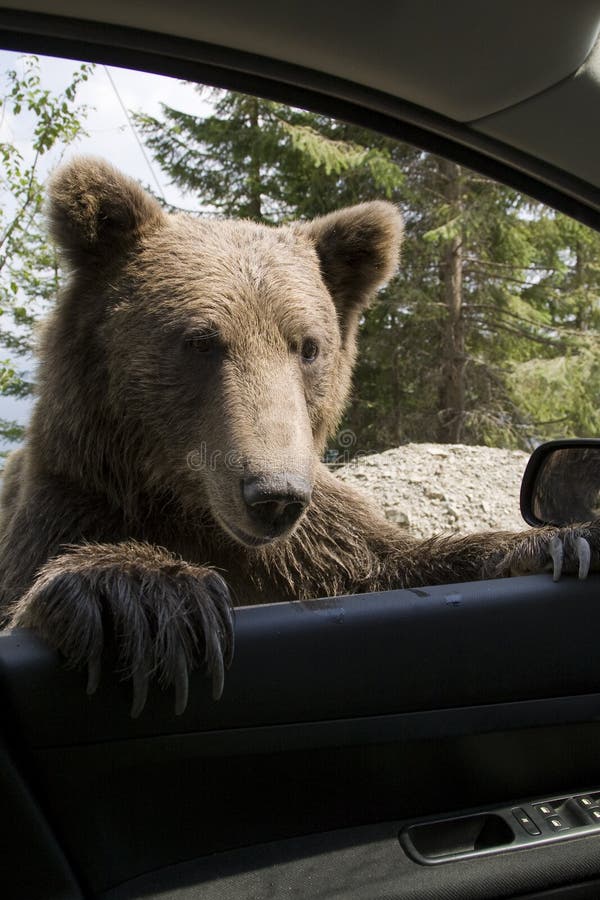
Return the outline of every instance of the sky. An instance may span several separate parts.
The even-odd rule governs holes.
[[[91,153],[103,156],[127,173],[145,182],[154,184],[154,175],[158,178],[167,201],[176,203],[181,197],[168,182],[157,165],[152,165],[152,173],[129,125],[119,97],[126,109],[159,116],[161,102],[196,115],[206,115],[211,109],[208,99],[200,97],[192,85],[172,78],[112,67],[96,66],[88,82],[82,85],[77,94],[78,101],[90,107],[85,126],[89,136],[81,139],[67,151],[64,158],[81,153]],[[78,65],[75,61],[40,56],[43,86],[53,91],[64,89]],[[4,116],[0,125],[0,140],[15,142],[24,152],[31,144],[31,124],[23,115],[13,119],[9,116]],[[22,54],[0,50],[0,93],[4,91],[7,70],[22,66]]]
[[[200,96],[193,86],[171,78],[112,67],[96,66],[89,80],[78,90],[77,99],[89,107],[85,128],[88,134],[67,150],[63,160],[77,154],[88,153],[104,157],[123,171],[156,189],[158,184],[166,201],[174,205],[190,207],[177,189],[169,183],[157,164],[153,163],[149,151],[144,154],[123,109],[159,116],[161,102],[196,115],[207,115],[211,108],[208,98]],[[32,140],[32,121],[24,115],[13,118],[5,111],[0,120],[0,142],[15,143],[27,159],[30,155]],[[54,92],[64,90],[78,66],[77,61],[40,57],[42,85]],[[0,418],[15,419],[22,423],[26,423],[32,404],[32,400],[19,400],[0,396]],[[7,85],[6,74],[12,68],[22,69],[23,63],[22,54],[0,50],[0,96],[4,94]],[[54,157],[47,160],[46,170],[50,169],[58,158]]]

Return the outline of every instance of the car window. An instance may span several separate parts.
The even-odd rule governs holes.
[[[38,323],[51,308],[64,277],[46,231],[43,202],[45,181],[54,167],[78,154],[98,154],[140,181],[165,209],[194,216],[243,218],[274,226],[314,218],[348,206],[383,199],[399,207],[405,224],[399,270],[360,316],[358,354],[349,406],[324,451],[325,462],[345,481],[369,492],[388,518],[422,537],[438,532],[520,527],[517,492],[528,453],[545,438],[596,435],[600,427],[599,240],[597,233],[497,182],[425,151],[345,123],[276,102],[130,71],[4,52],[0,54],[3,85],[2,146],[3,161],[0,253],[1,431],[4,454],[20,444],[34,398],[35,368],[33,353]]]

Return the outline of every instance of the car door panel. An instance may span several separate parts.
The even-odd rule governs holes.
[[[237,650],[221,702],[212,702],[202,672],[192,678],[190,709],[176,718],[171,693],[154,689],[139,720],[130,719],[131,688],[111,674],[108,654],[98,695],[86,697],[84,673],[63,670],[57,657],[29,632],[19,631],[0,637],[0,688],[11,749],[66,858],[88,895],[126,896],[130,880],[159,877],[162,888],[187,860],[194,860],[202,873],[202,898],[217,890],[221,863],[253,858],[254,844],[276,854],[302,838],[322,847],[317,862],[332,869],[318,877],[325,884],[341,871],[326,842],[346,839],[349,827],[366,829],[345,854],[367,856],[375,840],[363,835],[386,835],[381,853],[389,854],[390,883],[375,896],[417,896],[420,885],[453,884],[451,872],[472,872],[474,896],[512,896],[505,891],[551,885],[548,859],[568,857],[577,845],[586,859],[597,856],[598,838],[573,839],[559,846],[506,852],[492,857],[444,864],[437,876],[406,857],[397,839],[403,821],[561,792],[584,791],[600,784],[600,693],[598,575],[580,583],[569,576],[554,584],[548,574],[513,579],[238,609],[236,613]],[[500,866],[507,880],[492,878],[505,893],[481,894],[485,876]],[[281,878],[304,880],[301,860],[291,874],[274,856],[272,865]],[[243,897],[251,874],[246,869],[226,889]],[[528,879],[509,878],[526,856]],[[357,897],[374,881],[357,879]],[[340,896],[353,896],[342,882]]]
[[[595,629],[600,619],[597,599],[600,577],[595,575],[582,582],[568,576],[554,583],[548,574],[240,608],[235,612],[236,654],[221,701],[212,702],[209,684],[198,671],[193,678],[193,701],[182,717],[174,717],[174,696],[155,689],[142,716],[130,720],[131,688],[119,686],[109,672],[119,664],[108,655],[105,659],[103,683],[97,695],[82,706],[83,676],[61,669],[54,654],[25,630],[1,637],[4,688],[23,733],[36,748],[57,743],[102,741],[157,735],[176,728],[178,733],[375,716],[593,693],[600,688],[600,667]],[[47,694],[50,688],[61,701],[50,711]]]

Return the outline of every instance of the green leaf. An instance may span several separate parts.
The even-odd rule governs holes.
[[[434,243],[441,242],[448,242],[461,234],[461,227],[464,215],[460,214],[455,216],[449,221],[435,228],[426,231],[423,235],[423,239],[428,242]]]

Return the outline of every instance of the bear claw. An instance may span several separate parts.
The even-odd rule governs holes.
[[[578,579],[582,580],[587,578],[590,569],[591,557],[591,548],[587,539],[583,537],[579,536],[576,541],[577,550],[579,561]]]
[[[97,690],[99,685],[101,672],[101,659],[99,654],[94,654],[90,659],[87,666],[88,672],[88,676],[86,692],[89,696],[93,695]]]
[[[554,536],[551,540],[549,546],[549,550],[553,565],[553,581],[558,581],[561,577],[564,559],[564,548],[562,540],[558,536]]]
[[[223,658],[219,648],[214,660],[215,664],[212,679],[212,697],[215,701],[220,699],[222,695],[224,687],[224,682],[225,674]]]
[[[87,669],[87,695],[93,695],[99,687],[105,639],[105,624],[110,623],[109,643],[117,657],[122,678],[132,683],[131,718],[137,718],[146,706],[151,681],[157,680],[161,687],[175,689],[175,715],[185,713],[189,697],[189,672],[202,667],[212,683],[212,696],[216,701],[223,693],[226,668],[231,664],[234,648],[234,618],[227,586],[217,572],[187,564],[150,545],[129,542],[119,545],[80,545],[49,561],[43,568],[31,587],[12,609],[10,624],[14,627],[32,627],[55,649],[62,653],[69,667]]]
[[[575,540],[576,555],[578,564],[578,578],[582,580],[586,579],[589,573],[591,560],[591,548],[587,539],[581,536],[577,536]],[[564,543],[560,536],[556,535],[551,539],[549,546],[549,552],[553,565],[553,581],[558,581],[562,575],[565,555]]]
[[[182,649],[180,649],[176,660],[175,685],[175,715],[179,716],[184,712],[187,706],[189,694],[189,680],[187,663]]]
[[[592,570],[597,571],[600,567],[600,555],[597,549],[600,545],[600,520],[594,520],[588,523],[577,524],[560,528],[550,527],[519,534],[510,543],[498,562],[494,560],[493,567],[483,573],[487,577],[501,577],[509,575],[525,575],[550,571],[555,582],[566,573],[577,575],[580,580],[586,579]]]
[[[145,706],[147,700],[149,679],[148,674],[145,670],[138,668],[133,674],[132,678],[133,686],[133,695],[132,704],[130,712],[130,716],[134,719],[139,717]]]

